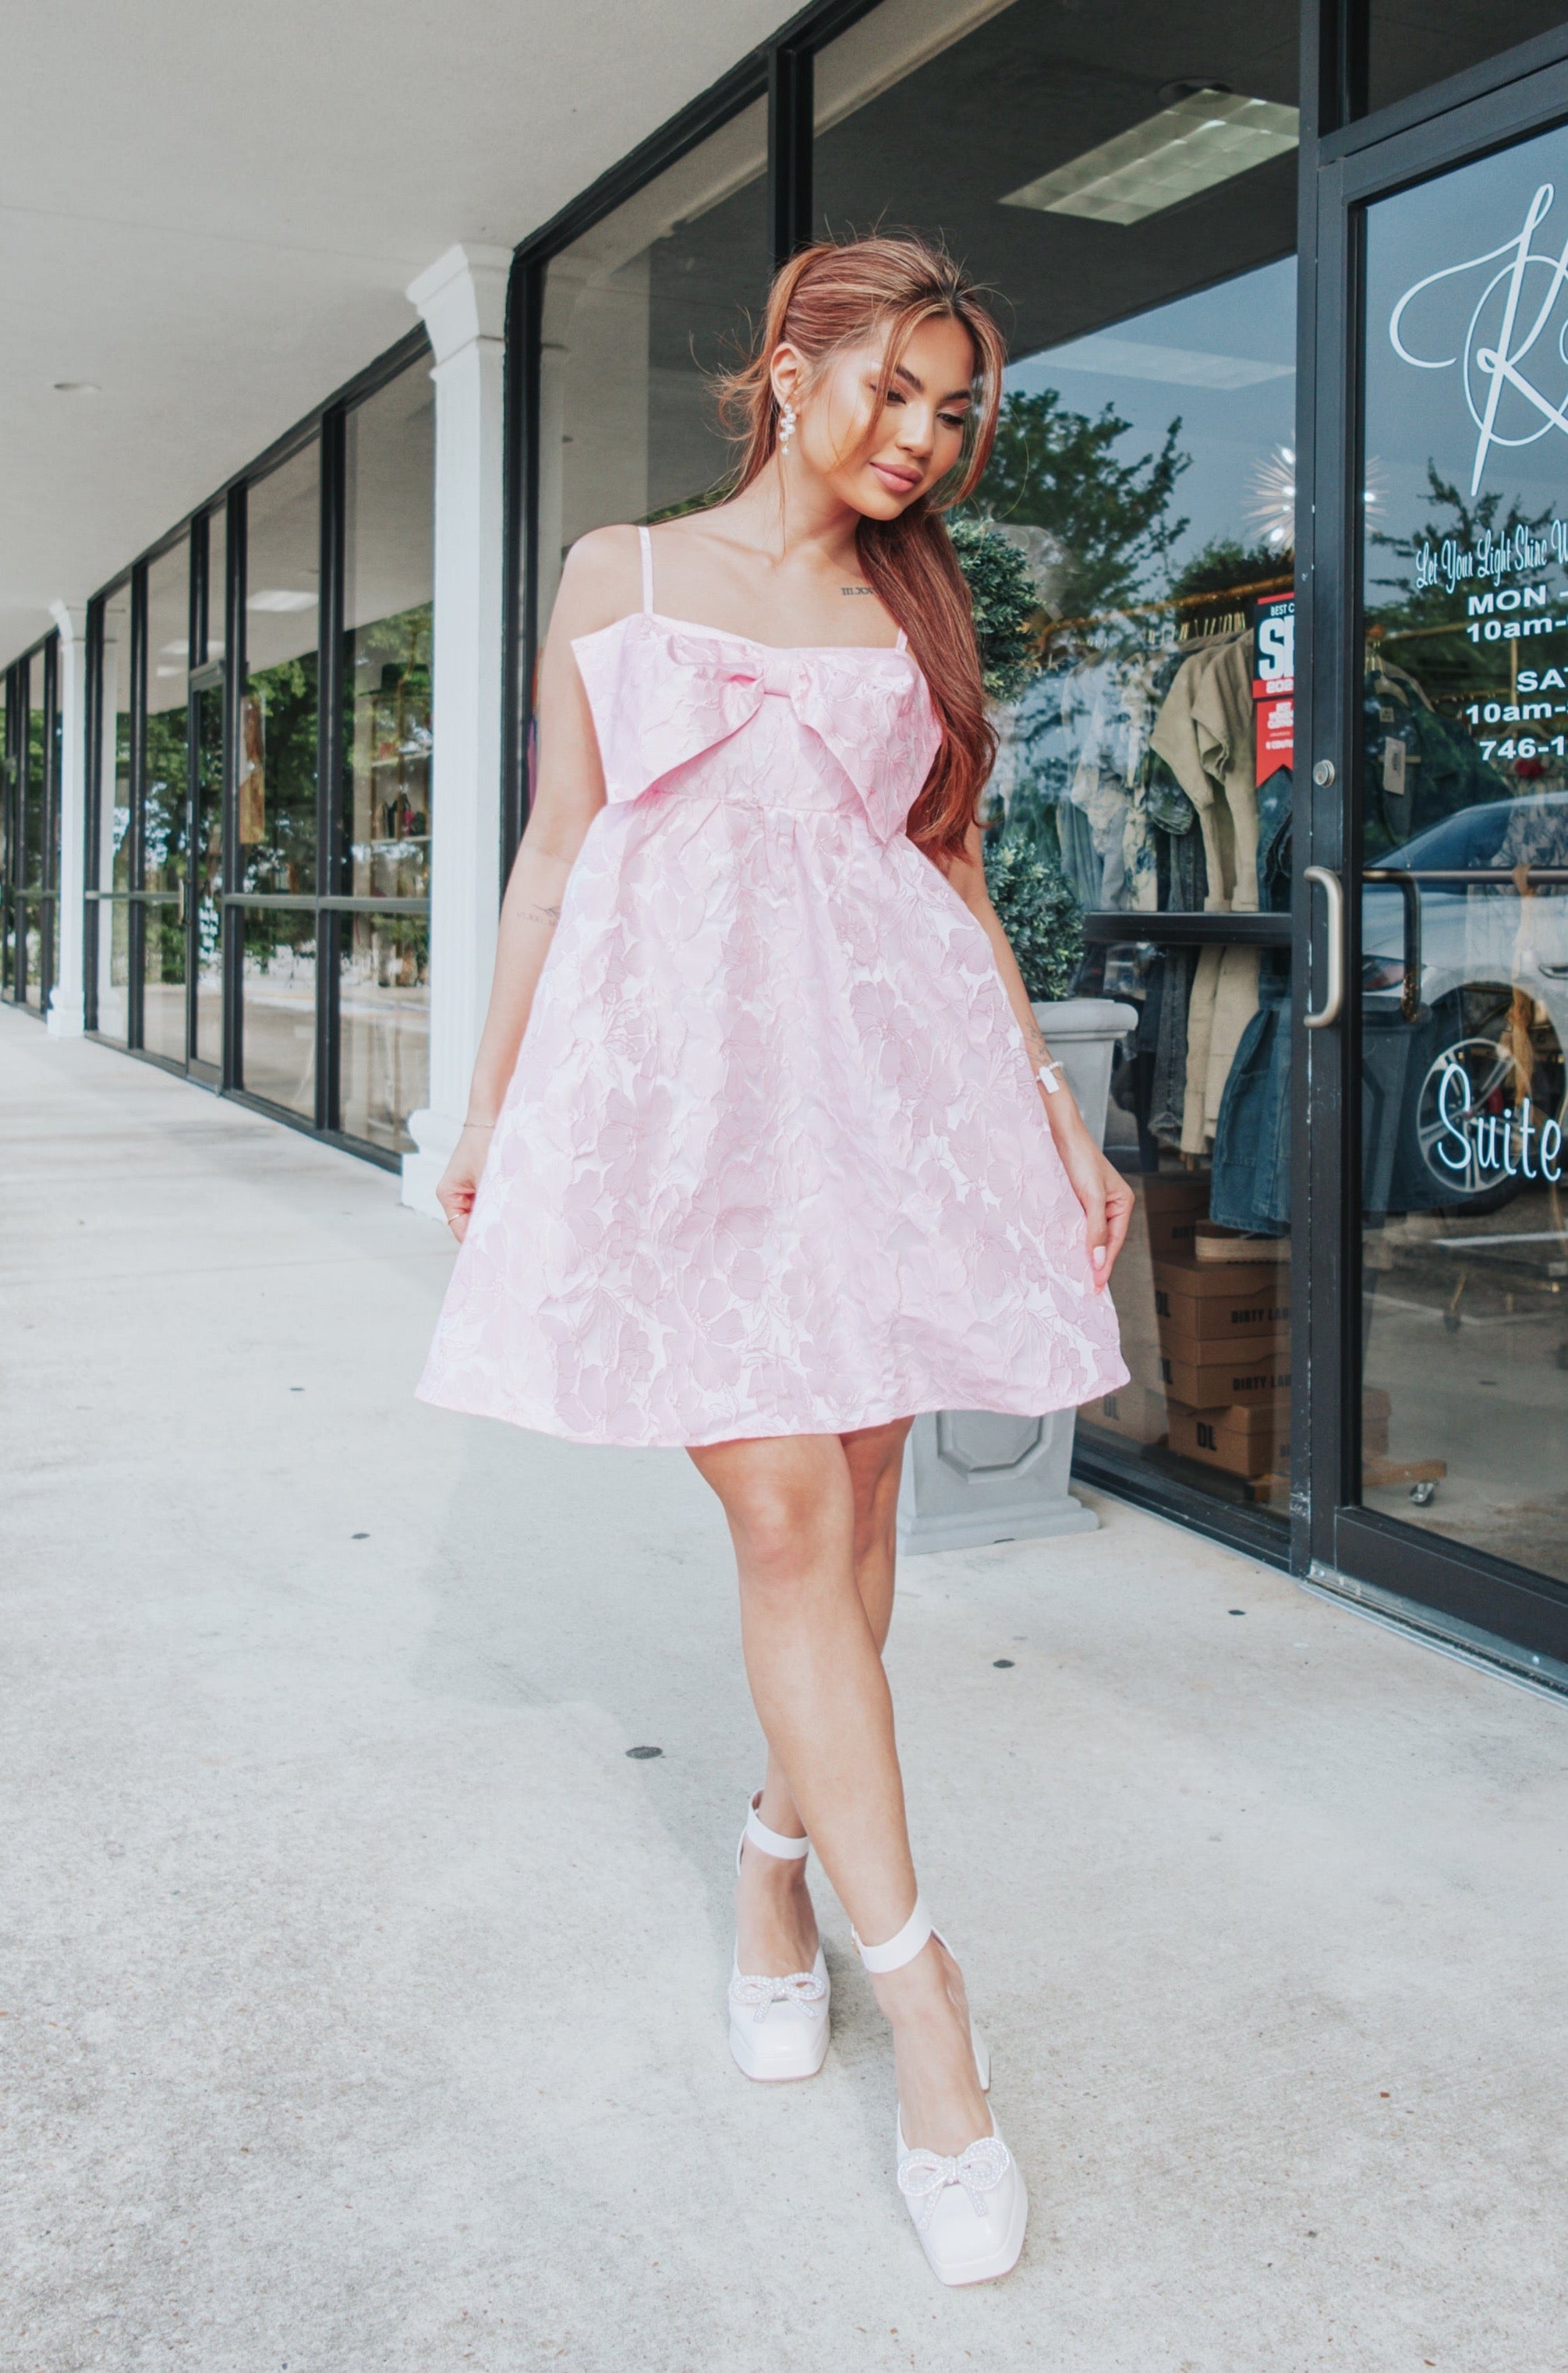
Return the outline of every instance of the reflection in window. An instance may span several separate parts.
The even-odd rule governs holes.
[[[341,1128],[347,1134],[393,1152],[412,1150],[405,1116],[426,1102],[428,1076],[428,920],[424,916],[357,914],[346,918],[339,976]]]
[[[538,615],[544,632],[566,549],[591,527],[647,519],[700,501],[723,479],[731,457],[707,396],[706,375],[735,362],[747,335],[747,312],[759,310],[768,279],[766,193],[766,107],[760,101],[727,124],[550,262],[544,310]]]
[[[229,911],[242,916],[242,1022],[241,1077],[244,1090],[312,1120],[315,1109],[316,982],[316,923],[313,912],[251,907]]]
[[[345,767],[350,892],[357,895],[424,896],[429,894],[431,732],[431,643],[433,613],[434,392],[424,358],[347,415],[345,608]]]
[[[1360,1479],[1367,1505],[1549,1573],[1568,1579],[1568,1493],[1562,1489],[1568,1425],[1568,445],[1538,400],[1568,321],[1559,271],[1568,137],[1559,131],[1375,205],[1367,220],[1363,678],[1359,755],[1363,842],[1361,1045],[1365,1404]],[[1502,351],[1511,365],[1492,404],[1476,402],[1477,375]],[[1467,381],[1459,355],[1480,357]]]
[[[1139,1201],[1114,1290],[1134,1385],[1085,1415],[1096,1437],[1235,1499],[1282,1503],[1287,1459],[1289,979],[1285,951],[1224,941],[1223,917],[1289,909],[1294,471],[1296,6],[1268,0],[1225,29],[1203,0],[1161,9],[887,1],[818,58],[815,200],[825,232],[908,226],[941,240],[999,295],[1011,353],[993,464],[954,537],[1013,634],[986,655],[1000,749],[989,808],[990,851],[1043,864],[1053,906],[1103,918],[1069,985],[1122,1000],[1135,1016],[1117,1069],[1108,1141]],[[1215,918],[1212,944],[1180,948],[1159,937],[1158,918],[1179,911]],[[1206,107],[1190,77],[1198,56],[1224,99]]]
[[[318,442],[314,441],[249,490],[245,606],[246,676],[240,708],[237,816],[241,888],[272,894],[315,893],[320,517]]]
[[[57,928],[55,899],[59,878],[60,717],[58,705],[57,639],[53,637],[5,671],[3,703],[3,777],[0,780],[0,995],[43,1011],[53,987]]]
[[[146,579],[146,687],[143,809],[143,889],[161,894],[144,901],[142,918],[142,1043],[147,1051],[183,1063],[186,1053],[187,932],[183,899],[188,867],[190,544],[183,539],[149,565]]]
[[[16,672],[20,703],[21,745],[17,789],[18,806],[18,903],[17,909],[17,993],[21,1000],[39,1010],[42,994],[44,915],[40,896],[43,875],[46,719],[43,707],[45,670],[41,653],[36,652]]]
[[[4,681],[3,778],[0,782],[0,995],[11,999],[20,997],[22,983],[18,955],[21,929],[21,884],[24,840],[25,721],[27,704],[26,662],[7,669]]]
[[[53,637],[6,670],[4,684],[4,773],[0,789],[0,995],[43,1011],[53,988],[57,921],[54,899],[59,879],[59,726],[56,638]]]
[[[129,911],[122,897],[131,887],[131,597],[128,584],[110,593],[103,603],[101,662],[101,741],[99,754],[95,888],[123,895],[95,900],[89,928],[95,931],[96,1025],[99,1034],[124,1045],[128,1031]]]
[[[22,880],[29,890],[44,888],[45,815],[49,728],[45,708],[46,673],[44,656],[40,650],[25,664],[26,703],[26,755],[23,785]]]
[[[224,908],[222,901],[224,706],[221,684],[208,682],[197,690],[193,704],[193,742],[192,754],[193,829],[190,893],[193,909],[194,1036],[191,1051],[195,1059],[216,1070],[222,1065],[222,1038]]]

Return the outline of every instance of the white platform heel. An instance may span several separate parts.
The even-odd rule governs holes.
[[[991,2131],[954,2157],[907,2146],[900,2114],[895,2121],[897,2179],[930,2269],[944,2285],[955,2286],[997,2279],[1012,2270],[1022,2251],[1028,2216],[1028,2198],[1023,2177],[991,2118]],[[895,1937],[880,1946],[865,1946],[857,1935],[855,1941],[866,1969],[873,1975],[889,1975],[911,1962],[933,1935],[947,1949],[919,1899],[909,1919]],[[989,2053],[972,2022],[971,2037],[981,2089],[989,2091]]]
[[[782,1977],[741,1973],[737,1943],[729,1991],[729,2040],[734,2060],[748,2078],[766,2082],[793,2081],[816,2075],[824,2063],[830,2037],[830,1981],[820,1945],[812,1970]],[[752,1798],[736,1856],[737,1872],[745,1843],[780,1860],[804,1861],[810,1851],[809,1839],[789,1837],[769,1829],[758,1817],[761,1791]]]

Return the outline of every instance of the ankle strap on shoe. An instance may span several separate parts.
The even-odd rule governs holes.
[[[932,1924],[918,1895],[916,1904],[907,1921],[893,1938],[879,1946],[867,1946],[852,1929],[854,1941],[866,1970],[872,1975],[891,1974],[912,1961],[924,1947],[933,1933]]]
[[[757,1810],[763,1793],[759,1790],[749,1803],[743,1836],[745,1840],[765,1853],[777,1858],[790,1861],[803,1861],[810,1853],[810,1841],[808,1837],[790,1837],[771,1829],[760,1819]]]

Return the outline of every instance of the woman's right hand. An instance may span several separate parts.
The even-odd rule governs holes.
[[[436,1190],[436,1198],[458,1243],[463,1240],[472,1213],[478,1183],[487,1152],[491,1131],[465,1122],[450,1160]]]

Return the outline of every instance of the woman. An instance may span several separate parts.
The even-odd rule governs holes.
[[[956,1406],[1035,1414],[1094,1397],[1125,1379],[1106,1285],[1131,1205],[1052,1065],[985,887],[977,811],[992,755],[969,602],[939,513],[977,484],[993,438],[1004,353],[999,331],[953,263],[913,240],[872,239],[802,252],[777,275],[755,358],[723,391],[743,442],[730,498],[653,529],[600,529],[568,555],[542,663],[537,794],[502,912],[494,988],[463,1132],[438,1193],[462,1249],[421,1392],[429,1400],[585,1442],[684,1446],[723,1504],[737,1554],[746,1669],[768,1751],[739,1852],[731,2043],[742,2069],[761,2080],[813,2075],[828,2047],[828,1982],[803,1870],[810,1840],[841,1900],[895,2037],[899,2179],[933,2270],[949,2284],[995,2278],[1017,2262],[1027,2212],[1024,2182],[992,2122],[958,1965],[924,1914],[914,1878],[882,1650],[893,1604],[895,1519],[903,1444],[916,1412]]]

